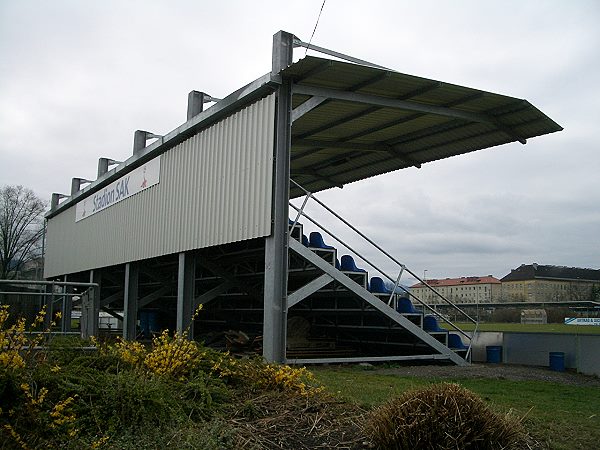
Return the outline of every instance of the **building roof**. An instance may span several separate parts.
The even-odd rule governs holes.
[[[535,263],[526,265],[524,264],[517,268],[511,270],[511,272],[501,279],[502,282],[515,281],[521,281],[537,279],[575,280],[584,281],[600,281],[600,270],[596,269],[582,268],[548,265],[541,265]]]
[[[380,174],[511,142],[525,143],[528,138],[563,130],[559,125],[525,100],[378,68],[314,57],[306,57],[283,70],[282,75],[293,78],[293,109],[300,111],[305,107],[309,110],[292,123],[291,178],[312,192],[346,184]],[[293,189],[292,198],[301,193]]]
[[[468,285],[495,284],[501,284],[500,280],[490,275],[487,276],[475,277],[445,278],[447,279],[431,279],[425,280],[427,284],[433,287],[457,286]],[[415,288],[425,287],[424,283],[418,283],[410,287]]]

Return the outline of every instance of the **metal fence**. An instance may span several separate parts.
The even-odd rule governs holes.
[[[0,304],[7,304],[12,317],[24,317],[30,323],[45,304],[46,308],[45,327],[49,327],[51,321],[55,316],[56,311],[62,312],[60,323],[61,331],[65,333],[71,332],[71,321],[74,302],[78,303],[77,308],[81,310],[80,332],[85,336],[96,335],[98,328],[98,293],[99,285],[95,283],[18,280],[0,280]]]

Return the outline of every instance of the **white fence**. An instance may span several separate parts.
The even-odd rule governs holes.
[[[600,376],[600,335],[540,333],[492,332],[479,332],[473,342],[473,353],[472,358],[473,362],[485,362],[487,358],[486,346],[502,346],[502,362],[506,364],[514,364],[549,367],[549,352],[565,352],[565,367],[569,369],[575,369],[580,373]]]

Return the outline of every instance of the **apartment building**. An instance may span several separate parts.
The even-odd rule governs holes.
[[[501,293],[501,281],[491,275],[485,276],[473,276],[456,278],[434,279],[426,279],[426,283],[447,299],[455,303],[474,303],[472,304],[500,301]],[[440,303],[442,300],[421,282],[411,286],[411,292],[424,302],[431,304]]]
[[[594,300],[596,296],[600,295],[600,270],[593,269],[534,264],[523,264],[501,279],[502,285],[502,301],[513,302],[538,302],[581,301]]]

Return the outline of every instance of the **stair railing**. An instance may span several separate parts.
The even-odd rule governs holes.
[[[477,321],[458,306],[449,300],[415,273],[409,269],[380,246],[332,209],[320,200],[311,192],[292,179],[289,180],[306,194],[301,207],[296,206],[290,202],[290,206],[297,212],[295,219],[291,227],[291,232],[297,225],[300,217],[304,217],[320,229],[324,231],[336,241],[341,244],[390,281],[395,284],[387,304],[391,307],[392,299],[398,288],[402,289],[408,296],[413,298],[421,304],[423,308],[428,310],[434,315],[449,325],[456,331],[469,340],[469,344],[466,358],[470,355],[472,343],[475,333],[472,336],[466,333],[446,317],[442,315],[428,304],[424,302],[417,296],[400,285],[400,281],[401,277],[405,271],[411,275],[435,294],[439,298],[458,312],[468,321],[472,323],[477,327]],[[312,199],[323,208],[352,230],[398,266],[400,269],[397,277],[393,278],[380,268],[317,221],[308,215],[304,210],[310,199]]]

